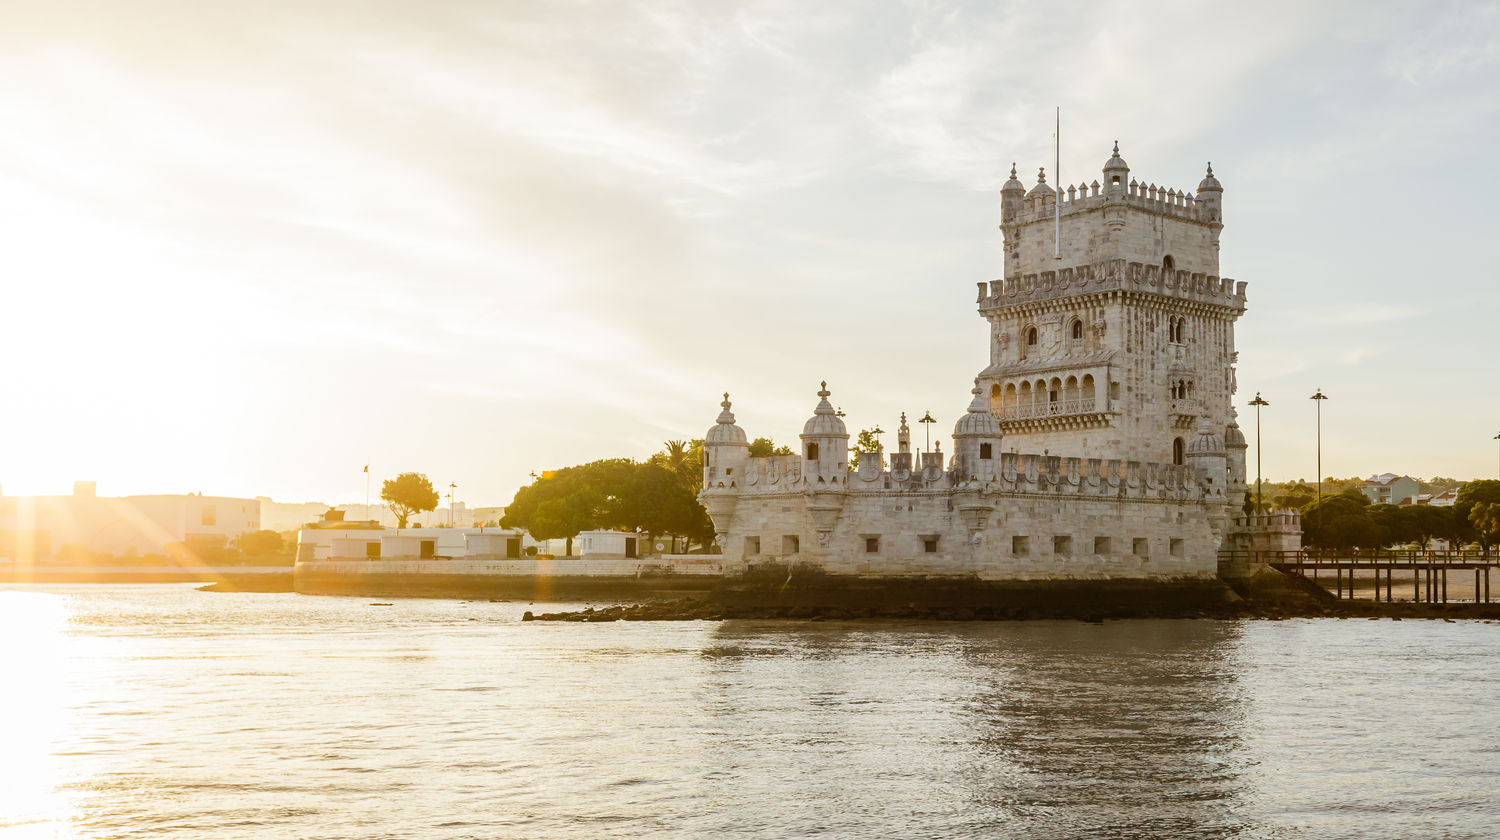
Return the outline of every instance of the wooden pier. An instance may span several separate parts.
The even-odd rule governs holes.
[[[1219,560],[1267,564],[1283,572],[1299,574],[1326,590],[1331,582],[1333,595],[1339,599],[1355,599],[1373,586],[1373,601],[1401,601],[1441,604],[1449,603],[1450,574],[1463,575],[1462,583],[1467,583],[1467,572],[1473,572],[1472,597],[1461,598],[1456,590],[1452,602],[1491,603],[1491,569],[1500,568],[1500,559],[1484,551],[1359,551],[1327,552],[1305,550],[1292,552],[1221,552]],[[1362,586],[1355,586],[1357,572],[1368,572],[1359,576]],[[1458,589],[1459,580],[1454,580],[1454,589]],[[1410,599],[1404,596],[1409,589]]]

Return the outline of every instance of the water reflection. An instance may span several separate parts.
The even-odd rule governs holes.
[[[1240,742],[1245,703],[1230,663],[1239,629],[1216,622],[1165,621],[1094,625],[1072,622],[941,625],[904,624],[784,625],[725,623],[704,656],[712,665],[704,699],[716,722],[713,754],[723,768],[764,767],[771,752],[791,756],[782,778],[737,776],[732,799],[779,823],[767,828],[796,832],[814,828],[855,831],[873,824],[922,826],[932,836],[1041,837],[1239,837],[1244,827],[1235,815],[1242,779],[1231,758]],[[770,799],[795,795],[796,809],[770,807]],[[778,686],[778,703],[761,707],[767,685]],[[731,823],[711,827],[732,832]]]
[[[0,590],[0,686],[0,718],[3,722],[3,756],[0,760],[0,833],[7,838],[52,838],[66,832],[73,810],[61,783],[62,759],[55,754],[63,741],[71,700],[68,671],[71,648],[66,634],[67,614],[64,595]]]

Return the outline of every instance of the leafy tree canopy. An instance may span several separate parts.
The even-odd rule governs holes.
[[[409,472],[383,482],[380,498],[387,504],[398,519],[398,527],[405,528],[409,519],[413,514],[436,509],[439,497],[428,477],[421,473]]]
[[[790,455],[795,454],[790,447],[784,445],[780,446],[775,445],[771,438],[760,437],[753,440],[749,445],[749,457],[765,457]]]
[[[1346,549],[1356,546],[1374,547],[1383,543],[1381,532],[1367,510],[1362,496],[1357,498],[1342,493],[1330,496],[1325,495],[1321,502],[1313,502],[1304,509],[1303,518],[1304,541],[1310,546],[1327,549]]]
[[[1478,503],[1500,503],[1500,480],[1487,479],[1467,482],[1459,488],[1453,508],[1453,517],[1462,527],[1473,527],[1469,520],[1471,508]]]
[[[675,535],[702,542],[712,538],[712,524],[683,475],[673,471],[656,458],[643,464],[624,459],[608,459],[549,472],[532,484],[519,489],[500,522],[503,527],[524,528],[536,539],[570,538],[585,530],[605,529]],[[701,468],[696,472],[701,484]]]

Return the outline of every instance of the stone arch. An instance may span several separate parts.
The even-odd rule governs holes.
[[[1071,340],[1080,341],[1084,338],[1084,330],[1083,321],[1075,316],[1072,320],[1069,326],[1069,336]]]
[[[1034,351],[1038,344],[1039,338],[1038,328],[1034,325],[1028,325],[1023,328],[1021,336],[1021,358],[1024,359],[1029,357]]]
[[[1185,458],[1185,446],[1183,438],[1177,436],[1173,441],[1173,458],[1172,463],[1175,465],[1183,465]]]
[[[1085,374],[1082,378],[1080,387],[1084,410],[1097,410],[1095,380],[1091,374]]]

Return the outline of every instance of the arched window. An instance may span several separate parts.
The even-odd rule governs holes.
[[[1173,465],[1182,465],[1184,462],[1184,443],[1183,438],[1179,437],[1174,439],[1173,444]]]
[[[1170,255],[1166,255],[1163,260],[1162,267],[1163,272],[1171,271],[1175,270],[1175,261],[1174,257]]]
[[[1070,328],[1070,337],[1074,340],[1082,340],[1084,336],[1084,330],[1082,320],[1075,318],[1072,322]]]
[[[1038,342],[1038,336],[1037,329],[1033,326],[1029,326],[1024,329],[1020,357],[1024,359],[1030,356]]]

